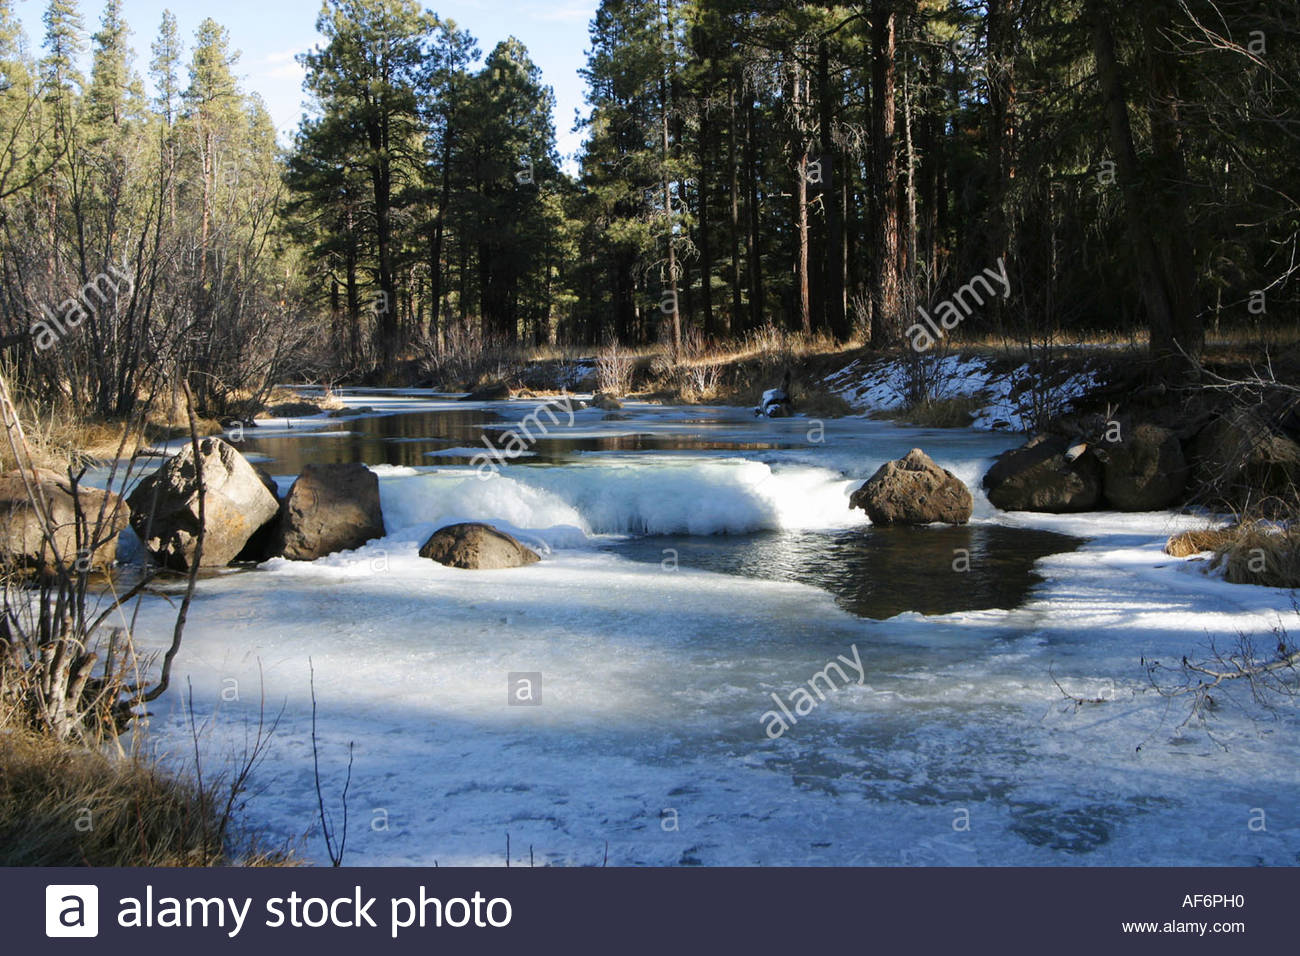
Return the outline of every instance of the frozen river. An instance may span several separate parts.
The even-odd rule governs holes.
[[[1295,618],[1286,592],[1225,585],[1159,550],[1168,533],[1201,523],[1175,514],[1056,516],[997,513],[977,488],[987,464],[1021,437],[964,430],[917,430],[865,419],[756,421],[747,409],[629,406],[614,416],[588,409],[486,480],[474,472],[471,456],[534,408],[532,401],[476,405],[409,392],[366,392],[344,396],[366,416],[249,429],[239,447],[288,485],[306,461],[366,461],[380,474],[387,537],[313,563],[273,562],[201,580],[172,686],[191,681],[210,771],[240,749],[259,708],[259,669],[269,710],[284,712],[247,806],[248,819],[275,837],[297,837],[316,827],[308,660],[314,665],[325,794],[336,802],[353,742],[348,864],[502,865],[509,833],[514,863],[565,864],[653,865],[1294,864],[1300,861],[1300,735],[1294,710],[1264,711],[1245,695],[1225,699],[1209,730],[1187,723],[1188,703],[1153,692],[1141,660],[1178,660]],[[879,466],[917,446],[968,483],[977,501],[969,528],[872,529],[847,496]],[[519,570],[472,572],[441,567],[415,553],[432,529],[459,519],[494,522],[542,552],[543,562]],[[151,741],[182,763],[192,747],[180,690],[155,703]],[[141,612],[140,642],[162,647],[173,610],[154,598]],[[509,704],[510,675],[540,675],[540,705]],[[302,844],[309,859],[324,860],[318,829]],[[1076,696],[1107,701],[1076,707],[1055,682]]]

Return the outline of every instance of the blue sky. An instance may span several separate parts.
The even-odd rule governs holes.
[[[200,20],[210,15],[230,31],[233,47],[243,53],[237,68],[247,90],[260,92],[282,134],[295,129],[304,97],[301,88],[302,74],[293,56],[315,45],[318,38],[314,26],[321,0],[223,0],[219,3],[199,3],[176,0],[123,0],[123,8],[137,56],[136,69],[144,75],[163,10],[169,7],[177,17],[183,38],[189,43]],[[583,84],[577,72],[584,65],[588,39],[587,29],[599,0],[555,0],[548,2],[511,2],[507,0],[457,0],[428,5],[441,16],[454,20],[475,36],[484,55],[500,40],[512,34],[524,42],[557,96],[555,123],[560,154],[568,157],[578,149],[582,137],[572,131],[575,110],[585,111]],[[43,30],[41,18],[47,0],[19,0],[13,5],[34,48],[39,45]],[[89,33],[98,28],[103,0],[82,0],[81,8]]]

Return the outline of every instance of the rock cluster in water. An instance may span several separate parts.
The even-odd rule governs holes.
[[[254,534],[275,518],[280,507],[271,478],[254,468],[235,448],[219,438],[205,438],[198,443],[197,468],[194,445],[190,444],[139,483],[128,499],[131,510],[131,524],[147,550],[161,565],[178,570],[189,570],[195,560],[200,526],[204,529],[200,567],[224,567],[236,559]],[[200,476],[203,488],[203,519],[200,525]]]
[[[163,567],[188,572],[197,560],[200,567],[218,568],[242,561],[260,562],[275,557],[308,562],[336,552],[356,549],[386,534],[377,476],[363,463],[306,465],[282,501],[272,479],[221,438],[204,438],[196,447],[188,445],[139,483],[128,499],[92,488],[72,488],[67,478],[45,471],[0,474],[0,512],[6,519],[0,539],[0,565],[49,571],[58,568],[105,568],[115,561],[119,533],[130,523],[151,557]],[[483,524],[460,524],[438,529],[419,550],[422,556],[453,567],[472,569],[519,567],[539,561],[537,554],[507,534]],[[47,536],[28,489],[29,484],[50,515],[52,532]],[[77,501],[89,533],[77,534]],[[200,482],[204,492],[200,510]]]
[[[307,464],[280,506],[271,554],[294,560],[311,561],[335,552],[355,549],[385,534],[377,476],[362,463]]]

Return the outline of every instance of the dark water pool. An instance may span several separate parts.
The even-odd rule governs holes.
[[[659,564],[675,556],[680,566],[754,578],[797,582],[820,587],[834,594],[842,608],[865,618],[884,619],[909,610],[931,615],[994,608],[1012,609],[1023,603],[1032,587],[1042,579],[1032,571],[1035,561],[1048,555],[1072,551],[1082,543],[1080,539],[1050,532],[985,525],[957,527],[869,528],[837,532],[774,532],[734,536],[659,536],[633,539],[610,547],[629,558]]]
[[[477,407],[394,414],[339,421],[313,422],[288,430],[266,426],[246,430],[239,446],[242,452],[265,457],[264,467],[274,474],[297,475],[306,464],[359,462],[409,467],[470,464],[474,454],[487,449],[483,441],[498,442],[516,419],[508,419],[491,410]],[[531,456],[519,459],[518,464],[559,464],[583,453],[624,452],[757,452],[792,447],[779,441],[724,441],[708,437],[709,426],[720,423],[702,419],[678,423],[698,426],[698,435],[639,433],[634,420],[616,434],[567,437],[561,429],[530,444]],[[452,449],[474,449],[473,454],[451,455],[443,453]]]

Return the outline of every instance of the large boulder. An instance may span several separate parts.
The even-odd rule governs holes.
[[[1103,467],[1103,493],[1107,502],[1117,510],[1134,512],[1163,510],[1181,502],[1186,485],[1188,470],[1179,439],[1172,430],[1150,424],[1140,424],[1121,431],[1121,440],[1099,446],[1097,452]]]
[[[201,567],[224,567],[237,557],[254,534],[277,515],[279,504],[264,478],[235,448],[218,438],[204,438],[199,444],[199,458],[205,492],[204,509],[205,523]],[[138,485],[129,498],[132,525],[149,552],[164,566],[187,571],[193,562],[199,528],[198,474],[192,444],[188,444]]]
[[[914,448],[904,458],[883,464],[850,498],[850,508],[863,508],[874,525],[920,525],[938,522],[950,524],[966,524],[971,517],[973,504],[971,493],[960,479],[938,465],[919,448]]]
[[[447,566],[465,569],[499,569],[521,567],[541,560],[537,554],[511,536],[488,525],[479,523],[461,523],[440,528],[424,543],[419,552],[421,557],[428,558]]]
[[[0,568],[19,568],[54,574],[58,570],[103,570],[116,560],[118,536],[128,523],[129,510],[126,502],[113,493],[78,485],[74,496],[70,479],[53,471],[39,469],[25,474],[16,470],[0,475]],[[47,507],[53,546],[44,532],[45,525],[28,495],[28,483]],[[78,541],[78,504],[84,524],[82,535]]]
[[[307,464],[292,486],[281,507],[274,553],[292,560],[310,561],[338,551],[355,549],[385,533],[377,476],[362,463]]]
[[[1101,465],[1085,446],[1059,436],[1039,435],[1020,448],[1003,453],[984,477],[982,483],[992,504],[1003,510],[1060,513],[1092,510],[1100,504],[1102,496]]]
[[[276,517],[267,522],[250,537],[234,560],[235,563],[247,562],[260,563],[274,556],[278,541],[279,523],[278,512]],[[276,499],[278,508],[281,503],[279,490],[272,476],[260,465],[253,465],[259,478],[272,496]]]
[[[1238,408],[1216,417],[1197,433],[1190,443],[1189,452],[1193,463],[1192,481],[1196,494],[1216,504],[1223,501],[1252,506],[1264,498],[1275,497],[1284,498],[1300,485],[1300,444],[1272,427],[1264,418],[1250,409]]]

